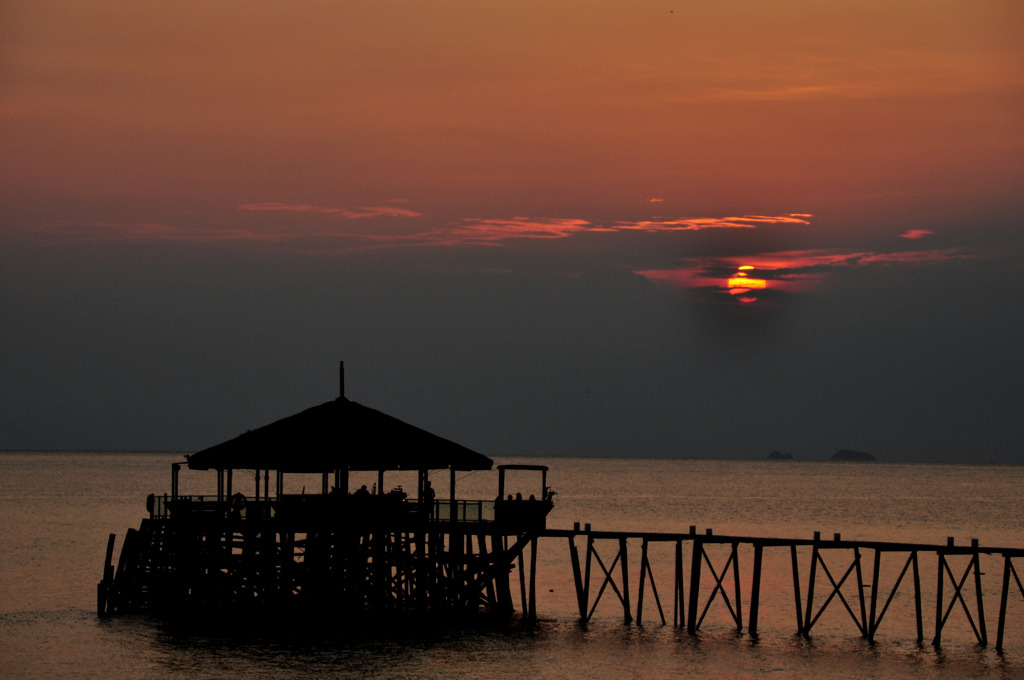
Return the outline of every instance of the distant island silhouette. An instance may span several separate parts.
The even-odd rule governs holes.
[[[868,453],[857,451],[844,449],[835,453],[831,458],[832,461],[877,461],[876,457]]]
[[[780,452],[781,451],[772,451],[767,457],[767,459],[772,460],[792,460],[793,458],[792,454]]]

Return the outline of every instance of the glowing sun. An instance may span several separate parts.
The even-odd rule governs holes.
[[[737,297],[738,300],[744,303],[748,303],[756,301],[756,294],[751,294],[758,290],[762,290],[767,288],[767,281],[763,279],[759,279],[750,277],[749,272],[755,268],[752,266],[741,266],[736,273],[729,278],[727,282],[727,286],[730,294]]]

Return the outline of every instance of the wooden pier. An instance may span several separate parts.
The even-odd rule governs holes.
[[[653,605],[660,621],[696,635],[716,605],[736,631],[758,637],[766,602],[779,603],[780,584],[791,579],[795,633],[808,638],[827,612],[836,611],[868,642],[874,642],[887,619],[913,620],[915,641],[940,646],[953,613],[966,622],[979,646],[989,645],[985,587],[983,570],[1001,566],[995,648],[1002,651],[1007,632],[1019,629],[1022,617],[1008,614],[1024,597],[1024,549],[958,544],[920,544],[822,538],[818,532],[808,539],[716,535],[690,526],[686,533],[628,532],[548,528],[546,519],[554,504],[544,465],[498,465],[497,494],[485,500],[462,499],[456,494],[457,472],[492,470],[493,462],[487,457],[344,398],[344,367],[340,398],[256,429],[186,458],[187,469],[216,472],[216,493],[206,497],[179,493],[180,462],[172,464],[171,493],[147,498],[148,517],[125,535],[115,568],[115,535],[110,534],[96,599],[100,616],[140,612],[197,619],[213,614],[238,618],[291,614],[317,621],[320,614],[354,618],[366,614],[438,616],[486,612],[507,616],[516,611],[511,571],[517,571],[521,617],[529,621],[538,618],[537,570],[540,542],[566,541],[579,622],[589,624],[603,598],[615,594],[624,623],[642,625]],[[285,477],[296,474],[318,477],[319,493],[285,494]],[[534,493],[525,496],[505,483],[508,472],[540,476]],[[385,493],[386,477],[397,472],[416,474],[416,489],[407,493],[399,485]],[[349,488],[351,473],[375,474],[374,490]],[[435,498],[430,474],[447,475],[447,498]],[[764,598],[764,570],[768,563],[791,574],[773,573],[771,598]],[[901,603],[912,600],[913,614],[886,618],[899,594]],[[671,559],[651,559],[655,545]],[[925,612],[929,610],[934,597],[934,617],[926,627]],[[657,589],[670,582],[671,594]],[[930,576],[935,590],[925,590]]]
[[[669,624],[667,611],[671,602],[671,625],[696,634],[715,603],[722,607],[736,631],[758,636],[765,550],[786,552],[791,567],[795,632],[807,638],[829,607],[842,609],[856,632],[873,643],[897,593],[908,591],[913,600],[916,642],[925,642],[924,597],[921,580],[923,556],[933,556],[936,572],[932,645],[939,646],[953,610],[961,611],[979,646],[989,645],[981,562],[982,555],[1001,563],[995,648],[1002,651],[1008,626],[1008,603],[1024,599],[1020,570],[1024,564],[1024,549],[980,546],[975,539],[968,545],[956,545],[952,537],[943,545],[843,540],[839,534],[824,540],[817,531],[812,539],[797,539],[715,535],[710,529],[700,534],[692,525],[686,533],[646,533],[580,530],[578,523],[572,530],[546,529],[538,538],[566,540],[580,622],[589,623],[603,597],[613,592],[625,624],[643,625],[645,607],[655,606],[661,625]],[[671,596],[664,599],[656,584],[654,563],[648,556],[652,544],[668,544],[674,548],[674,558],[660,582],[671,582]],[[639,542],[638,577],[630,579],[631,558]],[[895,562],[896,577],[882,572],[883,557]],[[534,612],[538,606],[532,598],[524,598],[523,612]],[[741,553],[753,556],[742,566]],[[748,592],[744,619],[744,589]],[[636,583],[635,599],[630,588]]]
[[[382,495],[280,497],[270,501],[236,498],[229,501],[157,498],[153,514],[125,535],[116,569],[111,561],[116,537],[111,533],[97,604],[99,614],[147,613],[180,617],[313,615],[322,612],[358,621],[361,615],[430,613],[435,616],[483,611],[507,615],[514,610],[509,578],[514,563],[543,528],[550,501],[497,502],[435,501],[431,506],[386,494]]]
[[[198,619],[211,616],[243,617],[294,614],[314,621],[320,611],[356,620],[368,614],[421,613],[435,616],[484,611],[507,615],[513,608],[509,574],[526,547],[545,529],[552,502],[544,465],[498,465],[497,495],[481,501],[457,496],[457,474],[493,469],[492,459],[344,397],[344,365],[339,398],[274,422],[187,457],[186,464],[171,464],[171,493],[147,498],[148,517],[125,535],[116,568],[112,560],[116,537],[111,535],[97,592],[97,610],[100,615],[142,612]],[[216,473],[216,494],[205,496],[180,494],[179,478],[184,469]],[[318,480],[319,493],[286,494],[285,477]],[[506,488],[506,473],[513,471],[539,481],[524,499],[521,486]],[[394,474],[415,475],[415,491],[385,485]],[[436,498],[430,475],[448,476],[448,498]],[[373,489],[350,489],[351,474],[374,475]]]

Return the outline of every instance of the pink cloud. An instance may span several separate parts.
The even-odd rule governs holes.
[[[511,219],[466,219],[459,224],[437,229],[429,233],[447,243],[490,245],[501,241],[526,238],[531,239],[546,239],[565,238],[588,228],[592,223],[579,219],[540,218],[516,217]]]
[[[238,206],[238,210],[251,211],[283,211],[335,215],[348,219],[360,219],[374,217],[421,217],[422,213],[402,208],[390,206],[361,206],[356,209],[326,207],[303,204],[276,202],[264,202],[252,204],[242,204]],[[393,199],[393,202],[404,202],[404,199]]]
[[[751,255],[687,260],[678,268],[642,270],[635,272],[652,281],[687,288],[715,288],[726,291],[742,266],[745,271],[740,275],[767,281],[767,289],[795,292],[806,291],[824,278],[845,270],[875,266],[919,266],[977,257],[961,249],[942,249],[917,251],[883,252],[816,250],[783,251]]]
[[[315,240],[320,248],[338,252],[395,247],[498,246],[519,240],[565,239],[580,233],[647,232],[669,232],[711,229],[750,229],[773,224],[809,224],[810,214],[792,213],[778,216],[750,215],[735,217],[661,218],[632,222],[601,224],[578,218],[539,218],[527,217],[463,219],[459,221],[418,231],[389,231],[384,224],[374,221],[372,229],[334,229],[321,223],[311,226],[294,221],[274,226],[265,223],[228,227],[185,227],[153,222],[120,223],[95,221],[53,222],[25,226],[20,233],[50,240],[77,241],[97,240],[114,241],[187,241],[200,242],[241,241],[287,243],[305,250]],[[422,217],[421,213],[392,205],[382,206],[362,206],[355,209],[319,206],[301,203],[261,202],[237,205],[236,210],[249,212],[330,215],[352,220]],[[391,199],[403,203],[406,199]]]
[[[929,230],[921,229],[913,229],[901,234],[901,238],[916,240],[921,239],[933,234],[933,232]]]
[[[741,228],[751,229],[761,225],[776,224],[798,224],[809,225],[811,214],[798,214],[792,213],[781,216],[750,215],[739,217],[681,218],[673,219],[659,218],[634,222],[618,222],[612,230],[635,230],[655,232],[662,231],[694,231],[708,229],[718,229]]]

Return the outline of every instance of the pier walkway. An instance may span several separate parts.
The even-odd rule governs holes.
[[[817,531],[811,539],[715,535],[710,528],[699,534],[693,525],[686,533],[661,533],[598,531],[577,524],[571,529],[544,529],[538,539],[566,539],[580,621],[589,623],[603,597],[610,591],[617,598],[625,622],[642,626],[646,608],[653,603],[662,624],[667,624],[666,608],[655,582],[655,561],[649,558],[649,546],[667,543],[675,548],[667,576],[671,581],[671,624],[695,634],[715,603],[724,608],[737,630],[758,636],[765,550],[787,551],[791,570],[796,633],[807,637],[829,607],[843,609],[859,634],[873,642],[897,594],[911,591],[917,642],[925,641],[924,615],[926,591],[922,589],[922,556],[935,556],[934,590],[926,593],[935,598],[932,645],[939,646],[952,613],[959,608],[979,645],[988,646],[982,559],[1002,561],[995,648],[1002,651],[1011,602],[1019,603],[1024,594],[1020,573],[1024,570],[1024,549],[982,546],[974,539],[967,545],[957,545],[951,537],[946,544],[920,544],[842,539],[840,533],[824,540]],[[536,618],[536,543],[534,539],[529,570],[523,568],[524,555],[519,557],[523,615]],[[639,577],[630,578],[630,567],[639,569]],[[753,563],[741,564],[741,550]],[[639,562],[629,557],[639,549]],[[888,572],[895,563],[896,577]],[[882,556],[889,556],[883,571]],[[664,559],[657,564],[664,571]]]

